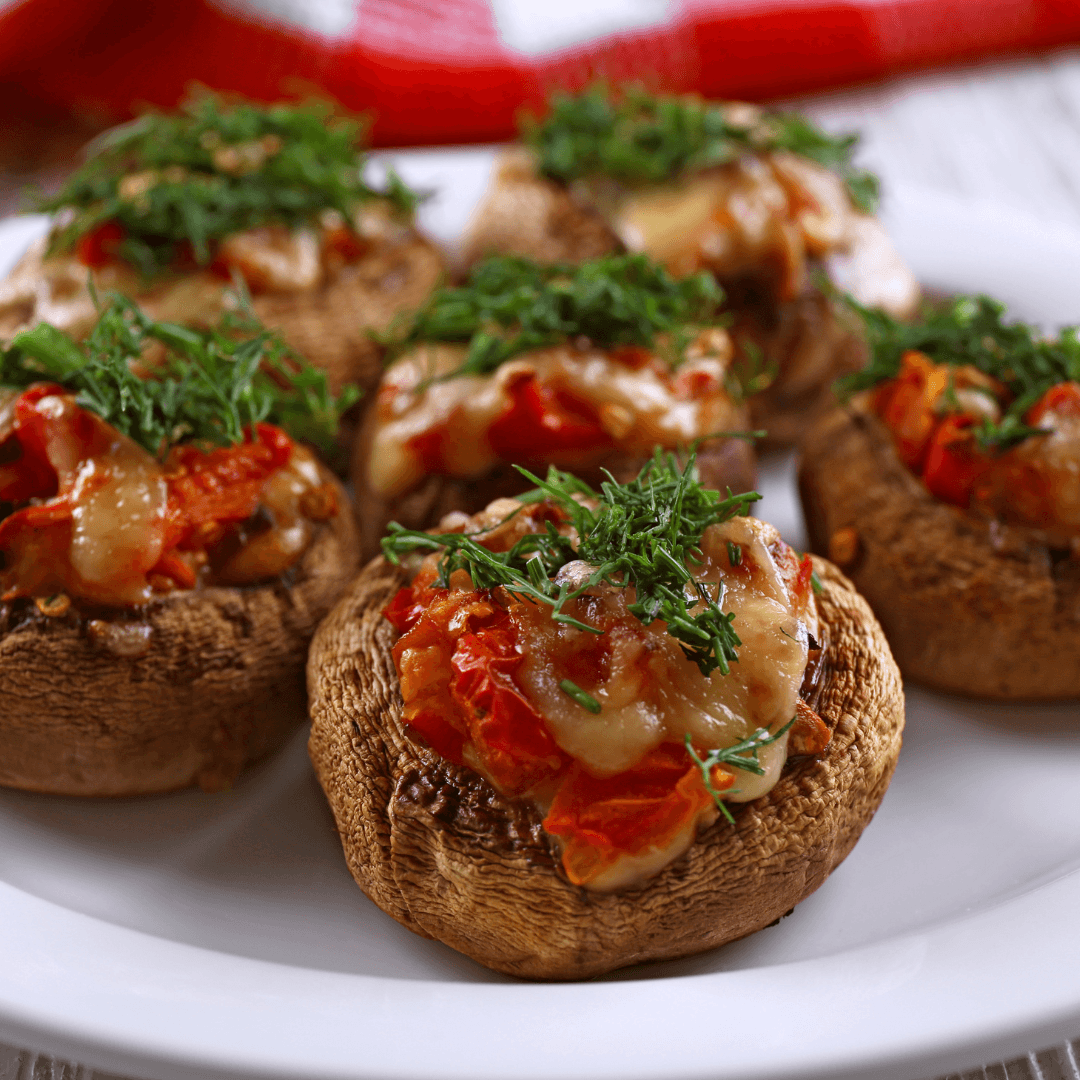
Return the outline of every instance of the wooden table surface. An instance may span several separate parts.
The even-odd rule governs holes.
[[[804,99],[794,103],[832,131],[862,131],[861,162],[881,175],[886,196],[891,181],[976,199],[992,201],[1080,230],[1080,50],[1069,50],[1041,59],[914,76],[876,87]],[[55,180],[84,133],[56,129],[39,138],[31,130],[0,137],[0,215],[13,211],[25,183]],[[1080,1041],[1049,1048],[1035,1048],[1025,1057],[970,1070],[950,1080],[1080,1080]],[[116,1080],[87,1067],[0,1045],[0,1080]]]

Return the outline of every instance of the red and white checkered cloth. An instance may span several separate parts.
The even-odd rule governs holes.
[[[119,119],[145,104],[173,105],[192,81],[266,100],[318,87],[352,109],[370,111],[376,120],[371,137],[377,146],[498,140],[512,135],[520,108],[539,106],[552,88],[632,78],[662,90],[696,90],[713,97],[765,99],[873,79],[917,68],[1080,41],[1080,5],[1074,0],[169,0],[0,0],[0,111],[14,103]]]

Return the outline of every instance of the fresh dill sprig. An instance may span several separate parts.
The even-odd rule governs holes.
[[[251,324],[250,319],[226,318],[217,329],[203,331],[151,319],[128,299],[113,293],[100,312],[98,322],[82,347],[45,322],[16,336],[8,349],[0,351],[0,386],[22,388],[41,381],[57,382],[76,393],[78,402],[155,455],[163,456],[172,445],[185,440],[220,445],[243,441],[245,427],[263,421],[279,425],[295,437],[327,451],[332,448],[340,414],[360,397],[358,389],[348,386],[336,399],[328,390],[325,374],[302,362],[275,333]],[[155,341],[165,347],[165,359],[142,375],[132,368]]]
[[[1065,327],[1056,338],[1045,338],[1036,328],[1021,322],[1004,322],[1005,305],[984,295],[959,297],[944,305],[926,307],[919,322],[901,323],[880,310],[864,308],[848,296],[846,303],[861,317],[870,348],[870,362],[865,369],[842,378],[836,386],[843,397],[899,376],[903,354],[910,349],[921,352],[937,363],[959,366],[970,365],[1004,385],[1012,398],[998,422],[985,419],[973,430],[982,448],[1004,450],[1031,436],[1046,433],[1023,422],[1023,416],[1050,388],[1062,382],[1080,379],[1080,338],[1076,327]]]
[[[585,691],[570,679],[562,679],[559,684],[560,689],[579,705],[591,713],[600,714],[601,706],[597,699]]]
[[[639,88],[625,88],[616,95],[599,85],[577,95],[556,94],[544,121],[525,120],[522,135],[537,154],[541,174],[563,183],[591,176],[601,176],[632,184],[656,183],[733,160],[745,153],[787,150],[811,159],[838,174],[844,181],[855,206],[866,213],[875,211],[879,186],[875,175],[855,167],[851,161],[858,135],[830,136],[808,120],[795,114],[766,113],[748,125],[729,118],[721,107],[691,97],[655,96]]]
[[[723,292],[710,274],[701,273],[677,281],[660,265],[639,254],[609,256],[577,265],[541,265],[525,257],[495,256],[482,261],[472,271],[465,286],[439,288],[413,317],[394,328],[383,340],[391,357],[424,342],[454,342],[468,344],[466,359],[451,375],[488,374],[510,358],[525,352],[583,338],[600,347],[632,345],[665,349],[672,363],[677,363],[696,331],[728,321],[721,311]]]
[[[564,612],[567,605],[597,584],[635,588],[636,597],[627,610],[646,625],[660,619],[705,677],[718,669],[726,675],[741,643],[732,623],[735,614],[722,612],[723,583],[698,583],[686,563],[700,560],[699,542],[706,528],[746,514],[760,496],[753,492],[724,497],[700,484],[693,454],[682,467],[674,455],[657,451],[635,479],[625,484],[605,481],[599,493],[573,475],[551,467],[545,481],[518,467],[520,472],[538,486],[519,498],[526,503],[548,500],[565,513],[577,540],[564,536],[549,522],[543,532],[522,536],[508,552],[494,553],[468,534],[432,534],[409,530],[393,522],[381,545],[388,560],[396,564],[406,552],[446,550],[439,564],[439,583],[446,588],[454,571],[465,568],[477,590],[501,587],[513,596],[553,607],[553,619],[596,634],[600,631]],[[594,569],[586,581],[575,588],[551,580],[562,566],[582,559]]]
[[[394,176],[383,192],[370,187],[363,178],[364,157],[356,147],[363,129],[357,121],[333,116],[324,104],[286,105],[228,104],[208,92],[184,103],[176,114],[149,113],[104,133],[87,148],[87,159],[55,196],[35,198],[31,209],[40,212],[66,211],[71,220],[61,223],[51,236],[50,253],[69,250],[79,238],[105,222],[117,222],[126,233],[117,252],[149,278],[168,269],[188,244],[197,264],[208,265],[213,259],[213,242],[233,233],[273,223],[295,226],[312,222],[324,211],[335,210],[348,222],[359,203],[372,198],[388,198],[402,213],[411,213],[417,198]]]
[[[758,754],[765,747],[777,741],[791,728],[795,721],[795,716],[773,735],[766,728],[759,728],[748,737],[729,747],[711,750],[702,758],[693,748],[689,732],[685,737],[685,745],[688,753],[700,769],[706,789],[712,797],[715,804],[730,824],[735,820],[723,801],[722,793],[716,790],[712,782],[712,769],[719,765],[725,765],[758,775],[764,775],[764,768],[760,765]]]

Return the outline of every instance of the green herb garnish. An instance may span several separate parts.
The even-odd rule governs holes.
[[[728,822],[734,824],[734,819],[724,802],[722,794],[716,790],[712,782],[711,772],[715,766],[726,765],[759,775],[764,775],[764,770],[758,759],[759,750],[777,741],[791,728],[795,721],[795,716],[774,734],[763,728],[758,729],[748,737],[729,747],[710,751],[702,758],[693,748],[689,733],[685,738],[685,744],[688,754],[700,768],[705,787]]]
[[[844,180],[854,205],[863,212],[875,211],[879,186],[875,175],[855,167],[851,161],[858,135],[830,136],[802,116],[767,112],[748,125],[729,118],[721,107],[689,97],[655,96],[637,88],[626,88],[616,96],[599,86],[577,95],[556,95],[543,122],[526,121],[523,136],[537,153],[541,174],[563,183],[598,175],[631,184],[660,183],[693,171],[727,163],[745,153],[786,150],[811,159],[838,174]]]
[[[631,345],[656,348],[677,364],[694,333],[707,326],[721,325],[727,321],[720,309],[724,294],[711,275],[702,273],[678,280],[644,255],[614,255],[576,265],[543,266],[525,258],[509,256],[490,257],[474,267],[465,286],[439,288],[413,317],[384,338],[391,357],[423,342],[452,342],[468,344],[466,359],[451,375],[487,374],[515,355],[583,338],[600,347]]]
[[[74,216],[54,230],[49,253],[69,250],[79,238],[105,222],[117,222],[125,232],[117,253],[150,278],[168,269],[188,247],[200,266],[212,262],[214,241],[237,232],[273,223],[295,226],[312,222],[325,211],[335,211],[348,222],[359,203],[375,197],[389,199],[400,211],[410,214],[417,200],[395,176],[381,192],[363,180],[363,155],[356,149],[362,126],[355,121],[332,116],[327,106],[228,104],[206,93],[184,104],[176,114],[148,113],[131,122],[106,132],[90,145],[86,163],[71,176],[58,195],[36,199],[31,209],[41,212],[67,211]]]
[[[76,393],[78,402],[155,455],[163,457],[171,446],[185,440],[221,445],[243,441],[246,426],[264,421],[281,426],[294,436],[327,451],[332,447],[340,414],[360,397],[358,389],[349,386],[336,398],[329,393],[325,374],[303,363],[275,334],[242,317],[227,317],[216,330],[203,331],[150,319],[131,301],[114,293],[100,312],[99,320],[82,347],[61,332],[45,322],[15,337],[10,347],[0,352],[0,386],[22,388],[41,381],[57,382]],[[165,347],[164,359],[142,376],[132,369],[155,342]]]
[[[560,689],[579,705],[591,713],[598,714],[601,710],[601,706],[597,699],[581,688],[570,679],[562,679],[559,684]]]
[[[545,482],[518,466],[518,471],[538,486],[518,499],[526,503],[549,500],[565,513],[577,538],[573,541],[549,523],[544,532],[521,537],[507,553],[492,552],[468,534],[433,534],[405,529],[393,522],[381,545],[387,558],[396,565],[406,552],[446,550],[439,564],[439,585],[447,588],[453,571],[465,568],[477,590],[501,587],[515,597],[553,607],[553,619],[596,634],[602,632],[564,612],[567,604],[602,582],[614,587],[635,587],[636,597],[627,610],[647,626],[659,618],[705,677],[718,669],[726,675],[741,643],[732,625],[734,614],[722,612],[723,582],[706,585],[695,580],[686,563],[700,560],[699,542],[706,528],[748,513],[750,505],[761,497],[753,492],[724,497],[700,484],[693,454],[682,467],[674,455],[658,452],[630,483],[604,482],[599,493],[572,475],[551,467]],[[582,559],[594,569],[586,581],[575,588],[551,580],[564,565]],[[575,499],[575,495],[595,502],[595,509]],[[691,615],[691,607],[703,608]]]
[[[1003,450],[1033,435],[1043,435],[1047,432],[1024,424],[1023,415],[1052,387],[1064,381],[1080,380],[1080,340],[1076,326],[1063,329],[1057,338],[1047,339],[1036,328],[1021,322],[1005,323],[1005,305],[986,296],[961,296],[945,305],[927,307],[918,323],[901,323],[880,310],[867,309],[848,297],[846,302],[863,320],[870,348],[870,362],[865,369],[842,378],[836,386],[843,397],[899,376],[903,354],[910,349],[920,351],[937,363],[959,366],[971,365],[1005,385],[1013,399],[996,423],[986,418],[973,430],[982,448]]]

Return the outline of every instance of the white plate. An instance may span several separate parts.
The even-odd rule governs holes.
[[[275,759],[249,772],[231,792],[95,803],[0,792],[0,1038],[140,1076],[399,1078],[412,1080],[774,1078],[869,1076],[907,1080],[1055,1042],[1080,1030],[1077,924],[1080,896],[1080,717],[1077,706],[993,706],[910,691],[906,746],[891,791],[854,853],[823,887],[779,924],[743,941],[690,960],[635,969],[586,984],[528,985],[492,974],[441,945],[414,937],[366,901],[346,871],[329,814],[308,766],[302,736]],[[967,206],[922,191],[899,191],[887,207],[892,233],[925,282],[938,288],[995,292],[1028,318],[1053,325],[1080,316],[1080,237],[990,207]],[[423,210],[432,229],[452,240],[482,188],[491,158],[482,151],[398,154],[406,180],[451,186]],[[776,461],[764,471],[765,515],[801,543],[790,461]],[[0,224],[0,264],[27,241],[26,223]]]

